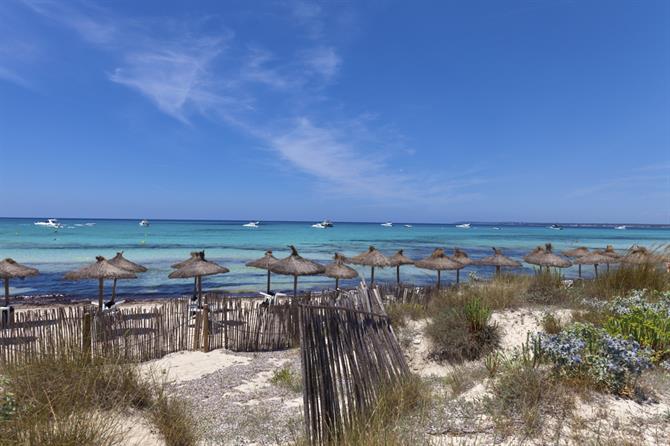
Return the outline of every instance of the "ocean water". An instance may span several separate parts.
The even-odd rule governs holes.
[[[272,249],[277,258],[289,255],[288,245],[295,244],[302,256],[324,263],[329,262],[336,250],[348,256],[358,254],[372,244],[389,256],[402,247],[408,256],[417,259],[427,256],[437,247],[444,247],[450,254],[455,246],[462,248],[473,258],[489,255],[493,246],[502,248],[505,254],[517,259],[536,246],[552,242],[556,252],[582,245],[592,248],[601,248],[609,244],[622,251],[635,244],[651,247],[670,243],[670,226],[630,226],[625,230],[615,230],[613,225],[565,225],[563,230],[551,230],[546,225],[524,224],[473,224],[471,229],[461,229],[452,224],[413,224],[410,229],[398,223],[389,229],[377,223],[335,223],[335,228],[313,229],[310,222],[264,222],[256,229],[242,227],[242,221],[188,221],[156,220],[148,227],[139,226],[138,220],[63,219],[64,228],[57,230],[34,225],[35,219],[0,219],[0,258],[11,257],[18,261],[38,268],[42,274],[36,277],[11,282],[11,293],[22,295],[60,294],[79,297],[97,295],[96,281],[63,281],[64,273],[93,261],[98,254],[110,258],[119,250],[130,260],[145,265],[150,270],[134,280],[119,281],[118,291],[121,296],[170,296],[188,293],[192,288],[192,280],[169,280],[170,264],[188,258],[190,251],[205,249],[207,258],[230,268],[230,273],[203,279],[203,287],[241,293],[265,289],[265,271],[246,267],[244,263],[262,256],[266,249]],[[435,273],[404,265],[401,269],[401,277],[404,282],[422,284],[434,282]],[[300,289],[317,289],[334,286],[334,280],[323,277],[312,276],[299,278]],[[273,290],[292,290],[292,277],[273,275]],[[395,281],[395,267],[375,271],[376,281]],[[476,271],[479,276],[489,276],[494,270],[484,267],[468,267],[460,273],[465,280],[469,271]],[[443,282],[455,281],[455,271],[443,272]],[[354,267],[369,280],[369,268]],[[566,270],[566,276],[576,275],[576,267]],[[356,280],[342,282],[343,286],[355,285]],[[584,267],[585,274],[590,274],[592,268]],[[526,264],[523,270],[531,272],[530,266]]]

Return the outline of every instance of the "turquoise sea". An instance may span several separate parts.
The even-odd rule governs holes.
[[[626,230],[616,230],[613,225],[564,225],[562,230],[549,229],[547,224],[500,223],[472,224],[471,229],[461,229],[452,224],[413,224],[410,229],[400,222],[389,228],[376,223],[335,223],[334,228],[318,229],[310,226],[315,222],[262,222],[258,228],[245,228],[242,221],[196,221],[152,220],[149,227],[141,227],[136,220],[60,219],[64,227],[58,230],[34,225],[39,219],[16,219],[0,218],[0,258],[11,257],[18,261],[38,268],[42,274],[36,277],[12,282],[12,293],[23,295],[44,295],[59,294],[78,297],[96,295],[98,285],[93,281],[71,282],[62,279],[64,273],[93,261],[98,254],[110,258],[119,250],[129,259],[145,265],[150,269],[136,280],[119,281],[119,294],[123,296],[171,296],[190,292],[192,285],[191,280],[169,280],[170,264],[188,257],[191,250],[206,250],[207,258],[228,267],[231,273],[203,279],[203,286],[208,289],[223,289],[238,293],[264,289],[266,276],[263,271],[245,267],[245,262],[262,256],[266,249],[272,249],[278,258],[288,255],[288,244],[295,244],[302,256],[324,263],[329,262],[335,251],[354,256],[372,244],[389,256],[402,247],[408,256],[418,259],[427,256],[437,247],[444,247],[450,254],[454,247],[462,248],[473,258],[489,255],[492,246],[501,247],[506,255],[519,259],[535,246],[551,242],[557,251],[583,245],[594,249],[610,244],[621,251],[635,244],[651,247],[670,243],[670,226],[629,225]],[[402,281],[421,284],[435,281],[435,274],[406,265],[401,268]],[[323,277],[303,277],[298,281],[301,289],[332,287],[333,280]],[[273,275],[273,289],[288,290],[292,288],[292,277]],[[395,281],[395,269],[376,270],[376,279],[380,281]],[[467,280],[467,273],[474,270],[482,277],[491,274],[493,270],[483,267],[469,267],[461,272],[461,277]],[[455,281],[455,272],[443,273],[444,281]],[[368,279],[369,268],[356,267]],[[566,276],[577,275],[575,268],[566,271]],[[343,282],[344,286],[355,285],[355,281]],[[586,267],[584,271],[590,273],[592,268]]]

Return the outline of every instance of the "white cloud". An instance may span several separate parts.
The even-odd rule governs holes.
[[[340,58],[332,47],[319,47],[305,51],[303,55],[305,65],[311,70],[327,81],[332,79],[338,72],[341,62]]]

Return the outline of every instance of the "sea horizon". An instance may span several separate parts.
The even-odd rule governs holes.
[[[445,248],[450,255],[455,247],[463,249],[473,258],[488,256],[493,246],[503,249],[505,254],[518,260],[536,246],[552,243],[557,253],[576,246],[586,246],[593,249],[612,245],[621,252],[635,244],[654,248],[670,244],[670,225],[657,225],[626,224],[626,230],[616,230],[617,223],[603,223],[471,222],[470,230],[456,227],[463,222],[439,223],[396,223],[390,228],[381,226],[380,222],[350,222],[334,221],[334,228],[318,229],[311,226],[316,221],[262,221],[257,229],[242,226],[249,220],[210,220],[152,219],[148,227],[139,226],[139,219],[60,218],[63,228],[57,230],[33,225],[40,217],[20,218],[1,217],[0,222],[0,258],[9,257],[38,268],[41,275],[21,281],[13,281],[11,291],[14,295],[27,296],[61,295],[74,298],[93,296],[97,293],[97,283],[90,281],[71,282],[63,280],[64,273],[92,262],[98,254],[110,258],[120,251],[131,260],[144,265],[150,270],[134,280],[118,281],[119,296],[139,298],[148,297],[171,297],[192,292],[192,281],[168,279],[171,264],[184,259],[194,250],[205,250],[208,258],[229,268],[231,273],[205,278],[202,283],[205,289],[231,292],[235,294],[252,294],[265,288],[266,274],[261,270],[246,267],[245,263],[260,257],[270,248],[278,259],[289,254],[288,245],[295,245],[302,256],[325,264],[331,261],[335,251],[350,257],[374,245],[387,256],[403,248],[406,255],[417,260],[427,256],[437,247]],[[401,279],[406,283],[425,285],[435,282],[435,273],[405,265],[401,270]],[[300,290],[320,290],[334,287],[334,280],[321,276],[308,276],[299,278]],[[493,273],[492,267],[466,267],[460,274],[461,280],[467,281],[470,271],[483,279]],[[273,290],[278,291],[292,290],[292,277],[272,275]],[[376,281],[395,282],[395,267],[376,270]],[[442,274],[444,284],[455,282],[455,272],[447,271]],[[354,266],[361,275],[369,280],[369,268]],[[574,267],[564,270],[565,277],[575,277],[578,270]],[[525,264],[514,272],[531,273],[533,267]],[[343,287],[356,286],[357,279],[340,282]],[[592,269],[585,266],[584,271],[587,277],[592,273]],[[562,230],[550,229],[550,224],[558,224]]]

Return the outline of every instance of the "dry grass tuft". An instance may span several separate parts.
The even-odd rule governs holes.
[[[275,371],[270,381],[275,385],[285,388],[293,392],[298,393],[302,393],[302,377],[298,374],[292,371],[290,367],[286,366],[282,368]]]
[[[584,282],[583,289],[585,295],[602,299],[611,299],[617,296],[622,296],[633,290],[639,290],[646,289],[652,291],[664,291],[670,289],[670,273],[652,264],[630,265],[623,264],[618,267],[613,268],[608,272],[601,273],[598,278]]]

